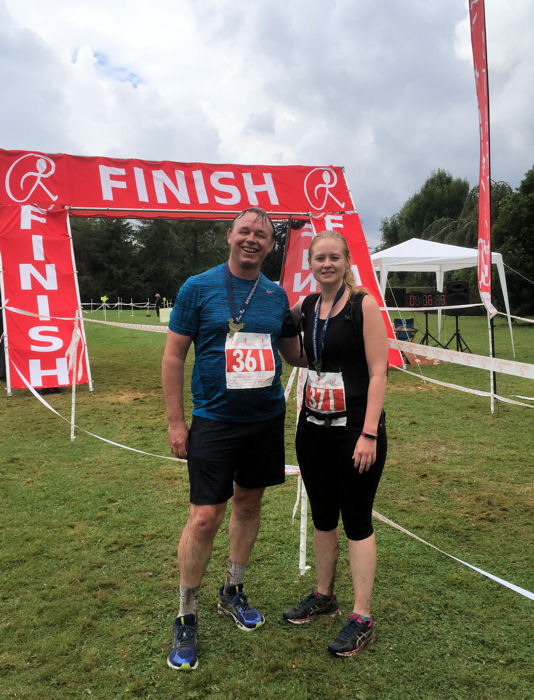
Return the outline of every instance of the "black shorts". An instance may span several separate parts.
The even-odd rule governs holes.
[[[276,417],[259,422],[245,423],[236,423],[224,422],[193,416],[189,435],[188,456],[188,466],[190,485],[190,502],[195,505],[216,505],[227,501],[233,496],[233,482],[244,488],[255,489],[285,483],[284,421],[285,411]]]
[[[304,420],[299,421],[296,438],[297,457],[309,500],[315,528],[322,531],[329,531],[337,528],[340,513],[347,538],[354,540],[363,540],[373,534],[372,513],[374,499],[384,466],[387,450],[387,438],[384,417],[378,427],[377,454],[376,462],[368,470],[361,473],[354,467],[353,454],[360,432],[341,427],[327,428],[308,423]]]

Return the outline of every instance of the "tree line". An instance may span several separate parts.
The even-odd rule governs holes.
[[[81,299],[85,302],[107,296],[111,301],[119,297],[127,304],[131,300],[138,303],[150,298],[152,303],[156,293],[167,299],[173,299],[181,286],[188,277],[225,261],[228,256],[227,232],[230,222],[156,219],[144,221],[106,218],[80,218],[72,217],[71,222],[72,237]],[[288,222],[275,222],[275,247],[264,262],[263,271],[271,280],[279,279],[288,229]]]
[[[382,220],[380,230],[382,235],[381,242],[376,250],[383,250],[414,237],[476,249],[478,242],[478,186],[470,190],[468,180],[455,178],[445,170],[439,169],[432,173],[418,192],[411,196],[396,214]],[[525,175],[520,185],[515,191],[505,182],[491,182],[491,231],[492,251],[502,253],[511,309],[514,315],[534,314],[534,296],[532,287],[534,278],[534,166]],[[391,286],[435,286],[435,279],[428,273],[397,273],[387,278]],[[472,300],[478,299],[476,269],[468,269],[449,274],[451,279],[462,279],[469,283]],[[496,271],[492,269],[492,288],[497,307],[502,310],[500,285]]]

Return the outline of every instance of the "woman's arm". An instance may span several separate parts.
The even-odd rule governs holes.
[[[388,346],[386,329],[378,303],[371,295],[367,294],[362,301],[363,323],[363,333],[366,359],[368,368],[369,378],[366,413],[362,432],[376,436],[378,432],[378,424],[382,412],[386,389],[387,377]],[[359,467],[360,472],[367,470],[376,461],[376,439],[360,437],[357,442],[354,453],[355,467]]]

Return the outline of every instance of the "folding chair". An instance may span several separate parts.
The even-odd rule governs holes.
[[[395,337],[399,340],[407,341],[411,341],[416,333],[417,333],[417,329],[414,328],[414,318],[402,319],[394,319],[394,329]]]

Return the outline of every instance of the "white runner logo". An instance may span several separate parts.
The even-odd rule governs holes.
[[[320,211],[325,209],[327,201],[329,197],[338,205],[340,209],[344,209],[345,203],[336,198],[331,190],[336,187],[338,180],[336,173],[332,168],[316,168],[310,171],[306,177],[304,183],[304,190],[307,199],[312,208]]]
[[[55,163],[51,158],[33,153],[28,153],[16,160],[11,166],[6,174],[5,185],[7,193],[12,200],[18,203],[27,202],[36,190],[39,186],[54,203],[59,196],[52,194],[43,181],[53,175],[55,171]],[[12,189],[13,185],[18,190],[17,194],[24,195],[22,198],[17,198],[13,193]],[[27,194],[23,194],[28,186],[28,181],[30,188]],[[27,159],[31,160],[21,163]],[[25,167],[32,169],[25,169]]]

